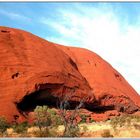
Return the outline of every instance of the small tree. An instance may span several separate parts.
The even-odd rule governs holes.
[[[59,105],[60,111],[60,116],[62,119],[64,127],[64,131],[63,136],[66,137],[77,137],[79,134],[79,123],[80,122],[76,121],[76,117],[79,113],[79,109],[82,108],[86,100],[90,98],[92,95],[93,97],[93,94],[89,94],[85,97],[81,99],[75,108],[71,111],[69,110],[70,106],[70,102],[69,102],[72,98],[72,97],[76,95],[72,94],[75,92],[72,92],[71,94],[63,96],[64,97],[59,98],[59,103],[60,107]]]

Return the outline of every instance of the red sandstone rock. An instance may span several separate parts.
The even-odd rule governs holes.
[[[94,113],[89,117],[92,119],[99,122],[101,121],[105,121],[108,120],[108,116],[103,113],[99,114],[94,114]]]
[[[108,117],[113,116],[119,116],[121,114],[116,110],[112,110],[110,111],[106,111],[105,113]]]
[[[140,96],[136,92],[121,75],[109,64],[104,60],[96,54],[88,50],[79,48],[67,47],[53,43],[47,41],[36,36],[32,34],[21,30],[4,27],[0,27],[0,116],[5,116],[10,122],[15,120],[19,121],[19,122],[29,118],[28,115],[33,116],[29,113],[32,112],[34,107],[39,104],[55,104],[56,98],[60,97],[64,95],[68,95],[72,94],[70,101],[77,102],[86,97],[90,94],[89,98],[85,100],[85,108],[95,113],[94,120],[102,120],[106,119],[106,111],[112,111],[116,110],[118,112],[133,113],[139,110],[140,104]]]
[[[139,110],[140,102],[140,97],[138,94],[123,77],[118,71],[117,71],[108,63],[95,53],[85,49],[81,48],[68,47],[62,46],[55,44],[58,48],[62,49],[64,52],[68,54],[77,65],[79,72],[85,77],[93,91],[94,95],[96,99],[97,103],[95,106],[98,104],[98,106],[103,107],[112,107],[112,110],[116,109],[116,110],[125,112],[130,113],[132,113],[138,110]]]
[[[21,30],[13,29],[5,27],[0,27],[0,115],[6,117],[9,121],[13,121],[16,116],[18,116],[18,121],[21,121],[28,117],[26,112],[25,113],[20,110],[18,110],[16,105],[23,100],[26,95],[30,95],[36,91],[42,91],[37,95],[40,100],[44,98],[44,99],[48,96],[52,95],[55,97],[59,97],[65,94],[71,94],[72,93],[76,96],[72,96],[71,100],[76,101],[80,100],[84,96],[89,92],[90,92],[90,88],[88,82],[84,79],[75,66],[75,65],[71,58],[62,51],[56,47],[53,43],[49,42],[27,32]],[[20,107],[23,109],[29,104],[35,103],[32,99]],[[91,101],[94,101],[94,97],[93,95]],[[48,99],[50,102],[52,100]]]

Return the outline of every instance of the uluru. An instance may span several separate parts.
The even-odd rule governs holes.
[[[128,114],[132,114],[137,113],[140,109],[140,96],[121,74],[116,70],[107,62],[101,57],[95,53],[86,49],[68,46],[60,45],[43,39],[37,36],[23,30],[6,27],[0,27],[0,116],[4,116],[9,122],[13,122],[16,116],[18,122],[21,122],[30,118],[29,115],[37,105],[48,105],[56,107],[56,100],[64,95],[72,95],[70,99],[71,106],[73,106],[85,97],[84,105],[85,103],[84,109],[88,111],[95,120],[101,120],[108,119],[112,116],[115,116],[123,113]],[[86,97],[90,94],[90,95],[87,99]]]

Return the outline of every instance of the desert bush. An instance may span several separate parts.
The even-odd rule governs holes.
[[[87,115],[85,114],[80,114],[80,116],[82,120],[81,119],[80,123],[86,123],[87,117]]]
[[[0,133],[4,133],[6,130],[10,125],[9,125],[4,117],[0,117]]]
[[[110,131],[111,130],[105,129],[101,135],[101,136],[106,138],[109,137],[113,137],[113,136],[110,132]]]
[[[90,123],[92,123],[96,121],[91,118],[90,121]]]
[[[35,113],[35,117],[36,119],[34,124],[36,125],[34,126],[38,126],[40,130],[44,127],[50,126],[51,124],[51,117],[49,113],[48,112],[48,106],[37,106],[34,111]]]
[[[134,124],[134,128],[140,130],[140,125],[135,123]]]
[[[37,106],[35,110],[34,109],[36,120],[35,125],[40,127],[53,126],[53,127],[55,126],[62,125],[63,123],[60,116],[59,115],[55,110],[50,108],[47,106]]]
[[[57,127],[58,125],[62,125],[63,123],[61,118],[59,114],[57,113],[56,112],[54,109],[48,108],[48,114],[49,112],[51,119],[51,123],[52,121],[51,126],[54,127],[54,126]]]
[[[87,118],[91,116],[84,114],[79,114],[79,116],[80,116],[82,120],[81,119],[80,123],[86,123],[87,122]],[[89,123],[95,122],[91,117],[89,120]]]
[[[21,123],[17,124],[19,123],[15,124],[14,123],[11,127],[13,128],[14,132],[19,133],[25,133],[27,130],[29,126],[28,122],[23,122]]]
[[[63,124],[61,120],[61,117],[57,114],[55,110],[50,108],[47,106],[37,106],[34,111],[35,113],[36,120],[34,124],[34,125],[39,127],[39,131],[36,131],[34,134],[38,137],[53,137],[57,136],[55,131],[51,129],[53,128],[51,127],[57,127],[59,125]]]
[[[140,122],[140,116],[126,114],[124,115],[115,117],[110,120],[110,122],[113,128],[116,129],[117,127],[121,127],[125,126],[129,127],[132,126],[133,121],[134,122]]]
[[[56,130],[58,130],[54,127],[55,128],[47,127],[46,128],[44,127],[40,132],[40,129],[38,130],[33,131],[33,134],[37,137],[58,137],[59,135]]]
[[[129,115],[130,119],[136,121],[136,122],[140,122],[140,116],[138,115]]]
[[[36,119],[34,125],[38,127],[39,127],[39,131],[35,132],[35,135],[38,137],[48,137],[49,133],[48,125],[49,126],[50,126],[52,122],[51,120],[51,116],[48,112],[48,106],[37,106],[34,111],[35,113],[35,117]]]
[[[47,132],[45,128],[45,130],[41,129],[43,130],[34,131],[33,134],[37,137],[49,137],[49,132]]]
[[[125,123],[124,116],[118,116],[116,117],[115,117],[110,120],[110,124],[112,125],[113,129],[115,129],[115,131],[118,126],[120,127],[124,126]]]

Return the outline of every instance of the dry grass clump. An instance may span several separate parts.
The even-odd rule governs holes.
[[[106,129],[102,131],[104,132],[100,135],[103,137],[113,137],[113,135],[111,134],[109,129]]]
[[[136,121],[137,123],[140,122],[140,116],[134,115],[129,115],[128,114],[124,115],[115,117],[110,120],[110,123],[113,128],[113,129],[117,129],[119,127],[129,127],[133,126]]]

